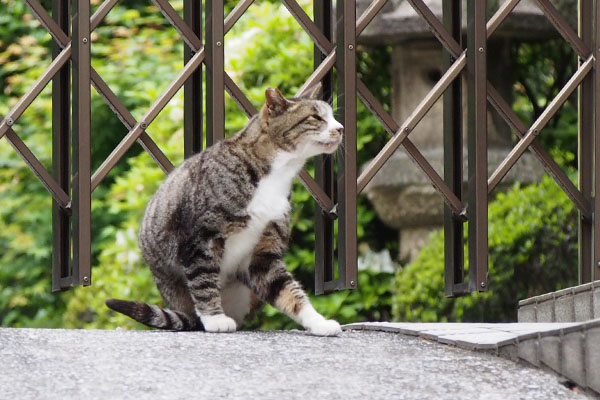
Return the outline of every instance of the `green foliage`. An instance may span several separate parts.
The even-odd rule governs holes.
[[[489,207],[489,291],[452,299],[443,297],[444,289],[444,257],[443,232],[433,234],[428,244],[414,261],[396,275],[396,293],[393,299],[393,319],[405,321],[515,321],[517,304],[520,299],[561,289],[577,284],[577,246],[576,215],[573,204],[551,178],[545,177],[541,183],[523,188],[517,185],[507,192],[499,194]]]

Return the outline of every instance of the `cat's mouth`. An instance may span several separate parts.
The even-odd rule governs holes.
[[[333,147],[337,147],[340,143],[342,139],[341,136],[337,138],[325,139],[315,139],[314,142],[324,147],[330,148]]]

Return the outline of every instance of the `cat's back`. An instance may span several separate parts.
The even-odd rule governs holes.
[[[235,214],[246,207],[257,185],[261,171],[246,155],[243,148],[227,140],[218,143],[199,153],[187,159],[170,173],[158,189],[148,204],[144,217],[141,231],[145,226],[152,225],[154,229],[168,229],[175,219],[179,218],[188,222],[202,218],[212,218],[211,213],[217,212],[221,214],[226,210],[228,214]],[[226,214],[223,219],[231,218]]]

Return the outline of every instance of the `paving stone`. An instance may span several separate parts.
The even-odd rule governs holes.
[[[537,322],[555,322],[554,313],[554,303],[551,298],[547,300],[542,302],[537,303]]]
[[[574,306],[574,297],[570,294],[566,294],[556,298],[554,302],[555,318],[555,322],[570,322],[575,321]]]
[[[487,333],[463,334],[458,334],[446,336],[440,336],[440,339],[451,340],[455,342],[457,346],[469,349],[495,349],[499,346],[501,346],[516,342],[518,335],[506,332],[496,331],[491,331]]]
[[[518,356],[522,359],[535,366],[539,367],[540,365],[538,353],[538,340],[536,337],[531,339],[519,342],[518,347]]]
[[[565,334],[561,340],[562,352],[562,361],[561,370],[555,370],[574,382],[583,387],[586,387],[585,364],[584,353],[583,349],[585,337],[581,331]]]
[[[589,289],[586,291],[582,291],[579,293],[575,293],[574,297],[575,321],[585,321],[593,319],[592,298],[592,293]]]
[[[555,371],[561,371],[560,344],[560,337],[550,336],[540,338],[539,343],[539,356],[540,362],[544,364],[550,368]]]
[[[587,386],[600,393],[600,327],[590,329],[586,331],[586,337],[585,349],[586,355],[586,367],[587,377],[586,375]]]
[[[536,305],[535,303],[531,303],[523,306],[520,306],[518,310],[518,323],[536,322]]]

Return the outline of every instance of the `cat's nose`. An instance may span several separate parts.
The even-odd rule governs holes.
[[[339,126],[341,127],[336,128],[336,132],[341,135],[344,133],[344,129],[343,126]]]

